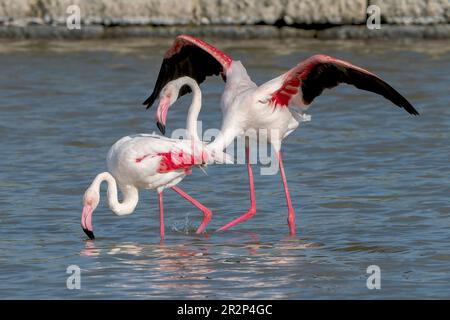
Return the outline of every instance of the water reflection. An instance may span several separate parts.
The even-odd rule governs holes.
[[[157,244],[142,244],[134,242],[106,243],[97,241],[103,248],[96,248],[96,241],[85,241],[85,246],[80,252],[80,256],[92,259],[107,255],[112,257],[111,268],[123,270],[122,275],[116,275],[119,279],[138,273],[140,277],[139,284],[136,288],[149,288],[153,294],[148,293],[143,295],[149,297],[162,297],[168,294],[172,296],[184,298],[206,298],[221,297],[221,292],[217,293],[218,287],[229,288],[237,290],[251,286],[256,289],[275,288],[281,285],[289,285],[293,280],[285,274],[282,278],[278,276],[284,268],[303,264],[304,255],[298,254],[299,250],[317,249],[322,246],[294,236],[283,237],[277,242],[262,241],[260,236],[256,232],[238,231],[232,231],[210,235],[206,237],[194,237],[185,236],[176,240],[170,240]],[[247,292],[243,297],[252,298],[257,296],[257,291]],[[262,279],[258,280],[257,274],[269,276],[272,280]],[[274,297],[286,298],[286,294],[273,292]]]
[[[95,241],[89,240],[85,240],[85,246],[80,252],[80,256],[89,257],[95,256],[99,256],[101,253],[101,249],[97,249],[95,246]]]

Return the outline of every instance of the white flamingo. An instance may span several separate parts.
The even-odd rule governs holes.
[[[201,108],[201,93],[195,80],[187,77],[182,77],[165,85],[161,95],[171,103],[175,102],[177,97],[176,93],[185,85],[189,86],[194,93],[192,103],[189,109],[187,120],[187,130],[189,139],[183,140],[171,139],[155,134],[142,134],[124,137],[115,143],[110,149],[107,156],[107,164],[108,172],[99,173],[84,194],[81,226],[90,239],[95,239],[93,231],[92,215],[99,203],[100,197],[100,186],[103,181],[107,182],[108,188],[107,193],[108,205],[113,212],[118,215],[127,215],[133,212],[139,200],[138,189],[156,189],[159,194],[160,222],[160,231],[161,239],[164,239],[163,189],[170,188],[189,201],[204,213],[203,220],[196,232],[201,234],[213,215],[210,210],[176,186],[190,171],[192,167],[204,165],[208,163],[227,161],[226,155],[215,156],[217,153],[212,154],[208,148],[199,139],[197,135],[197,118]],[[117,185],[123,194],[123,201],[119,202],[118,198]]]
[[[144,103],[149,109],[167,82],[182,76],[190,76],[200,83],[208,76],[220,74],[226,83],[221,102],[223,120],[220,134],[210,146],[216,150],[222,150],[232,142],[236,136],[243,135],[250,129],[272,133],[268,138],[277,154],[288,210],[288,223],[291,235],[295,234],[295,217],[282,160],[281,145],[282,140],[298,127],[304,112],[316,97],[320,95],[325,88],[332,88],[342,83],[350,84],[360,89],[373,92],[383,96],[399,107],[414,115],[418,115],[416,109],[397,91],[375,74],[348,62],[324,55],[314,55],[280,76],[258,87],[250,78],[241,62],[232,60],[229,56],[207,43],[188,35],[179,35],[165,55],[153,92]],[[254,216],[256,212],[252,169],[249,163],[249,151],[247,146],[246,157],[249,178],[250,198],[250,208],[246,213],[223,226],[219,231],[227,229]],[[164,135],[167,110],[162,110],[156,113],[161,116],[158,120],[158,126]],[[189,92],[187,88],[182,89],[180,96]],[[167,108],[169,104],[162,104],[162,108]]]

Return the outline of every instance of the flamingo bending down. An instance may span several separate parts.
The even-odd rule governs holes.
[[[236,61],[216,48],[203,41],[187,35],[179,35],[165,55],[153,92],[144,103],[148,108],[152,105],[166,83],[181,76],[191,76],[200,84],[208,76],[220,74],[226,83],[221,100],[221,108],[224,115],[220,134],[210,145],[211,149],[221,151],[233,141],[236,136],[243,135],[250,129],[258,131],[265,129],[274,134],[267,136],[268,140],[278,154],[279,167],[288,209],[288,223],[291,235],[295,234],[295,217],[282,160],[281,145],[282,140],[298,127],[304,112],[316,97],[320,95],[325,88],[332,88],[342,83],[350,84],[360,89],[377,93],[411,114],[418,115],[416,109],[398,92],[378,76],[362,68],[345,61],[324,55],[314,55],[280,76],[258,86],[249,77],[246,70],[240,61]],[[250,198],[251,207],[246,213],[222,227],[219,231],[227,229],[252,217],[256,212],[252,169],[249,163],[249,150],[246,146],[246,159],[249,178]],[[167,115],[168,104],[160,104],[157,115]],[[158,126],[164,135],[166,117],[158,117]],[[180,96],[190,92],[186,87],[180,92]]]
[[[200,141],[197,135],[197,119],[201,106],[201,97],[196,81],[185,76],[169,83],[164,87],[164,101],[170,97],[170,92],[176,91],[185,85],[190,86],[194,92],[193,100],[188,112],[187,129],[190,140],[171,139],[155,134],[142,134],[124,137],[115,143],[110,149],[107,156],[107,164],[108,172],[99,173],[84,194],[81,226],[90,239],[95,239],[92,224],[92,214],[98,205],[100,198],[99,192],[101,183],[105,180],[108,185],[107,198],[110,209],[118,215],[127,215],[133,212],[138,202],[138,189],[156,189],[159,194],[160,220],[160,237],[164,239],[163,189],[170,188],[189,201],[204,213],[203,220],[196,232],[201,234],[213,215],[210,210],[176,186],[185,176],[191,172],[191,168],[195,166],[202,166],[208,163],[221,163],[228,160],[226,155],[213,153]],[[123,201],[119,203],[117,191],[117,184],[123,195]],[[178,96],[172,94],[172,104]]]

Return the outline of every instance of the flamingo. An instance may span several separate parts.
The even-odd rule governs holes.
[[[223,160],[227,161],[227,156],[214,154],[200,141],[197,135],[197,118],[201,108],[201,94],[196,81],[188,77],[183,77],[167,83],[162,91],[164,95],[163,101],[174,102],[177,96],[171,93],[186,85],[190,87],[194,94],[187,118],[187,130],[189,139],[180,140],[167,138],[156,134],[141,134],[123,137],[112,146],[107,155],[107,165],[108,171],[98,174],[84,194],[81,224],[83,230],[91,240],[95,239],[92,222],[92,215],[100,200],[100,184],[106,180],[108,186],[107,195],[108,204],[111,210],[119,216],[131,214],[136,207],[139,199],[139,189],[156,189],[159,195],[160,223],[160,235],[163,240],[165,235],[164,228],[163,189],[170,188],[179,194],[203,212],[204,217],[196,232],[198,234],[202,232],[212,217],[212,213],[209,209],[189,195],[176,185],[188,174],[193,166],[203,166],[209,163],[222,163]],[[118,196],[118,187],[123,195],[123,201],[119,203]]]
[[[260,132],[264,129],[273,134],[267,137],[278,157],[278,162],[288,210],[288,223],[290,234],[295,236],[295,216],[289,191],[282,158],[281,145],[282,141],[299,126],[305,115],[304,113],[316,97],[322,93],[325,88],[330,89],[342,83],[350,84],[359,89],[373,92],[382,96],[404,110],[413,115],[418,115],[417,110],[396,90],[374,73],[345,61],[322,54],[313,55],[283,74],[259,86],[252,81],[242,63],[233,59],[220,50],[201,40],[188,35],[179,35],[165,55],[152,93],[143,104],[150,108],[163,87],[168,81],[183,76],[190,76],[201,84],[208,76],[221,75],[226,84],[221,99],[221,106],[223,117],[220,134],[210,145],[211,149],[222,150],[238,136],[244,136],[248,129]],[[250,209],[246,212],[217,230],[223,231],[253,217],[256,212],[252,167],[249,162],[249,148],[246,144],[246,160],[249,179],[250,199]],[[157,122],[158,127],[164,135],[168,104],[160,105]],[[183,88],[180,92],[180,96],[189,92],[189,88]]]

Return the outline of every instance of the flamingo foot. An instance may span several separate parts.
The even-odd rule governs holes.
[[[282,180],[285,193],[286,201],[288,209],[288,218],[287,220],[290,232],[291,237],[292,236],[296,234],[295,227],[295,216],[289,191],[285,173],[282,157],[282,154],[280,150],[278,156],[280,172]]]
[[[164,240],[165,236],[164,219],[163,199],[163,192],[160,192],[159,195],[159,199],[160,217],[160,237],[161,241]]]
[[[190,196],[180,188],[176,186],[173,186],[172,189],[186,199],[203,212],[204,216],[203,220],[196,232],[196,234],[200,234],[205,228],[211,219],[212,218],[212,214],[211,210],[210,210],[198,201],[192,197]]]
[[[196,234],[201,234],[207,225],[210,221],[212,217],[212,212],[208,209],[207,209],[203,211],[204,217],[202,222],[198,229],[197,228]]]
[[[290,231],[290,235],[293,236],[297,235],[296,234],[295,225],[295,215],[293,209],[292,211],[290,210],[288,214],[288,218],[287,220]]]
[[[239,217],[233,220],[220,228],[216,230],[217,232],[224,231],[236,225],[253,217],[256,213],[256,207],[251,207],[246,213]]]
[[[220,228],[216,230],[217,232],[226,230],[236,225],[253,217],[256,213],[256,204],[255,197],[254,182],[252,168],[250,162],[250,151],[248,146],[247,145],[245,151],[246,157],[247,167],[249,179],[250,203],[250,208],[246,213],[239,217],[233,220]]]

